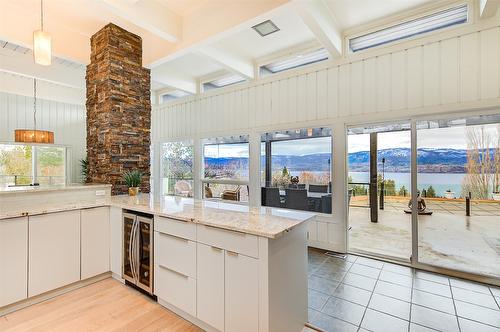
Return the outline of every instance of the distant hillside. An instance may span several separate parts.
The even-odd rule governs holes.
[[[466,150],[460,149],[424,149],[418,149],[418,160],[419,172],[434,173],[446,172],[449,173],[464,173],[467,159]],[[312,154],[300,156],[283,155],[277,156],[273,156],[272,161],[273,169],[278,169],[285,166],[291,171],[327,171],[330,166],[330,155],[326,153],[322,154]],[[411,150],[408,148],[395,148],[393,149],[384,149],[378,151],[378,159],[379,167],[382,166],[382,158],[385,158],[385,170],[388,172],[409,172],[410,168],[410,160]],[[367,150],[348,154],[349,170],[363,172],[369,171],[369,153]],[[248,166],[248,159],[242,158],[205,158],[205,163],[211,167],[220,168],[230,165],[244,168]],[[261,162],[264,163],[264,156]]]

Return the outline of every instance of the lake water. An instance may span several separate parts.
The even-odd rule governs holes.
[[[420,190],[426,189],[431,185],[433,186],[438,196],[444,196],[444,192],[448,190],[448,189],[455,193],[456,197],[459,197],[461,193],[461,184],[466,174],[442,173],[418,173],[418,181],[417,188]],[[411,177],[410,173],[397,173],[385,172],[385,180],[394,180],[396,185],[396,191],[404,185],[407,190],[411,191]],[[369,172],[349,172],[349,174],[352,178],[353,182],[369,182]]]

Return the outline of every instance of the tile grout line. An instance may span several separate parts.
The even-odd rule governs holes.
[[[365,317],[367,311],[372,298],[376,287],[379,281],[379,278],[383,267],[385,263],[382,263],[382,266],[380,270],[376,280],[377,280],[375,284],[374,288],[370,294],[370,297],[368,302],[363,313],[362,317],[358,326],[358,332],[361,328],[361,326]]]
[[[453,292],[453,290],[451,285],[451,281],[448,277],[448,280],[450,291],[452,297],[453,307],[454,305],[455,316],[459,330],[460,331],[461,331],[461,327],[460,322],[458,318],[458,314],[454,297]]]
[[[499,310],[500,310],[500,300],[497,299],[493,293],[492,289],[490,288],[492,287],[488,287],[489,290],[491,295],[492,295],[494,300],[496,303]]]

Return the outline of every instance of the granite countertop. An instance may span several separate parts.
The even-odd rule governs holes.
[[[197,200],[190,198],[174,197],[170,196],[162,197],[159,202],[155,202],[153,196],[148,194],[141,194],[134,197],[124,195],[116,196],[112,196],[110,205],[141,212],[192,222],[269,238],[276,238],[288,230],[306,221],[315,216],[313,213],[277,208],[261,207],[254,207],[217,201]]]
[[[74,184],[61,185],[45,186],[28,186],[6,187],[0,187],[0,195],[5,194],[30,193],[36,192],[61,191],[65,191],[85,189],[111,188],[111,184],[96,184],[94,183],[90,184],[86,184],[76,183]]]
[[[147,213],[158,216],[168,217],[180,220],[202,224],[269,238],[276,238],[288,230],[315,216],[313,213],[285,209],[264,207],[251,207],[244,205],[214,201],[168,196],[162,197],[156,201],[151,194],[140,194],[136,196],[123,195],[99,198],[91,202],[59,202],[32,204],[29,212],[13,211],[4,211],[0,213],[0,219],[6,219],[30,215],[34,215],[105,206],[114,206],[135,211]],[[97,185],[72,185],[57,187],[34,188],[30,187],[25,191],[17,187],[10,193],[27,192],[38,192],[60,190],[68,190],[84,188],[106,188],[110,185]]]

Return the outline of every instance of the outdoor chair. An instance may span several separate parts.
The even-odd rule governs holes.
[[[309,205],[308,201],[307,192],[305,189],[286,189],[286,193],[285,204],[286,208],[299,210],[303,210],[308,211],[309,209]]]
[[[283,207],[284,204],[283,204],[281,200],[279,188],[275,187],[266,187],[265,190],[265,206],[272,207]]]
[[[222,194],[221,193],[221,198],[225,200],[240,201],[240,192],[241,186],[238,185],[234,190],[229,190],[231,189],[224,190]]]
[[[309,192],[324,193],[328,193],[328,185],[311,185],[313,184],[309,185]]]

